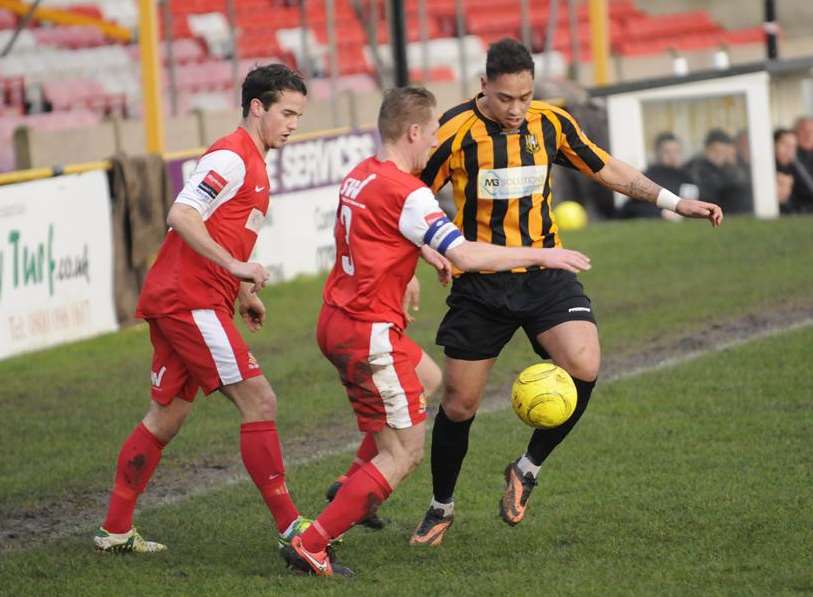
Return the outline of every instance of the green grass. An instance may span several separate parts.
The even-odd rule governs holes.
[[[813,573],[809,559],[813,549],[813,457],[809,443],[813,428],[808,373],[813,344],[813,328],[808,327],[668,368],[599,386],[585,419],[545,466],[526,521],[512,529],[496,517],[496,503],[502,487],[500,470],[523,448],[529,432],[509,411],[481,415],[474,424],[470,453],[457,491],[458,519],[440,549],[411,549],[406,542],[428,500],[429,477],[427,464],[397,490],[382,512],[393,522],[379,534],[360,529],[350,531],[340,552],[343,560],[356,568],[358,576],[350,580],[289,577],[275,551],[269,519],[253,486],[248,482],[138,515],[141,528],[171,545],[168,553],[147,557],[99,556],[90,550],[90,532],[27,551],[6,553],[0,561],[0,588],[8,595],[198,594],[401,595],[796,595],[813,593]],[[289,470],[292,490],[303,511],[314,512],[323,506],[322,491],[350,459],[345,455]]]
[[[798,303],[811,304],[813,281],[805,255],[813,254],[812,218],[794,218],[766,222],[731,218],[716,232],[702,222],[669,223],[645,221],[596,225],[564,236],[567,246],[583,250],[593,258],[594,269],[581,277],[599,318],[604,353],[633,355],[652,343],[699,331],[714,323]],[[0,407],[8,424],[0,435],[0,515],[23,508],[33,508],[67,496],[104,490],[110,482],[119,446],[148,405],[150,346],[144,325],[118,333],[0,362],[3,390]],[[265,290],[263,295],[269,310],[268,328],[248,340],[280,398],[279,418],[283,439],[303,436],[315,430],[328,434],[337,421],[353,425],[347,402],[332,366],[319,353],[313,333],[321,298],[321,280],[310,277]],[[199,398],[195,409],[161,465],[164,471],[175,471],[204,458],[214,464],[236,459],[238,414],[222,397]],[[410,334],[439,360],[442,354],[434,344],[434,333],[444,310],[445,290],[433,282],[432,273],[422,268],[423,296],[419,320],[410,329]],[[501,385],[535,358],[521,332],[504,352],[492,376],[492,387]]]

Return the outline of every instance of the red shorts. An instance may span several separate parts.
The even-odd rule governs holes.
[[[342,310],[324,304],[320,314],[317,330],[317,338],[321,351],[336,367],[347,392],[356,415],[359,429],[364,432],[376,432],[387,426],[397,429],[408,428],[425,420],[425,399],[422,386],[415,370],[422,357],[422,349],[411,339],[389,323],[372,323],[349,318]]]
[[[235,326],[232,318],[227,312],[204,309],[200,309],[148,319],[151,342],[154,348],[151,374],[152,388],[152,399],[163,405],[167,405],[176,397],[192,402],[199,388],[207,395],[224,385],[232,384],[263,373]]]

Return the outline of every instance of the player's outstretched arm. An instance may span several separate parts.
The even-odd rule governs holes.
[[[551,269],[563,269],[576,273],[589,270],[591,266],[589,257],[577,251],[556,248],[502,247],[479,242],[463,241],[450,248],[446,252],[446,256],[458,268],[464,271],[508,271],[519,267],[540,266]]]
[[[461,232],[440,209],[434,196],[428,188],[422,187],[411,193],[406,199],[399,222],[399,231],[419,247],[430,247],[422,249],[422,255],[442,273],[447,267],[435,255],[445,257],[461,271],[509,271],[515,268],[538,265],[546,268],[563,269],[574,272],[590,270],[590,259],[576,251],[561,249],[549,249],[525,247],[504,247],[465,240]]]
[[[631,165],[610,156],[604,167],[592,175],[593,179],[606,187],[634,198],[648,201],[663,209],[668,209],[686,217],[708,219],[715,228],[719,226],[724,218],[721,208],[715,204],[698,200],[682,198],[661,187]]]
[[[167,224],[175,230],[193,250],[225,269],[240,280],[253,283],[252,291],[256,292],[264,286],[269,276],[267,272],[260,264],[251,262],[241,262],[235,258],[211,238],[201,215],[195,208],[188,205],[176,202],[172,206],[167,218]]]

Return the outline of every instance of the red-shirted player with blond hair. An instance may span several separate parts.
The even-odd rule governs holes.
[[[152,552],[166,549],[162,544],[144,540],[132,525],[135,504],[158,464],[163,448],[177,434],[190,410],[199,388],[207,395],[218,389],[236,405],[241,415],[240,444],[243,461],[275,520],[282,544],[305,525],[287,491],[281,448],[275,424],[277,397],[236,328],[233,320],[235,299],[239,299],[239,311],[252,333],[264,325],[265,309],[256,293],[269,279],[265,268],[249,259],[269,205],[269,180],[264,157],[269,149],[283,146],[303,113],[307,91],[301,76],[281,64],[256,68],[248,74],[242,86],[243,119],[239,128],[209,147],[170,210],[167,221],[171,228],[144,283],[136,314],[148,321],[153,348],[152,399],[148,412],[122,446],[107,516],[93,539],[98,550],[120,552]]]
[[[344,482],[332,502],[302,534],[294,537],[282,553],[291,568],[316,575],[350,575],[353,571],[330,560],[326,547],[388,498],[395,487],[422,460],[425,420],[424,385],[438,385],[437,366],[405,332],[407,321],[402,301],[420,255],[437,268],[442,281],[448,282],[452,271],[448,259],[461,270],[503,270],[534,265],[578,271],[589,269],[589,260],[579,252],[560,249],[508,248],[467,241],[442,212],[431,190],[410,173],[422,170],[430,149],[435,148],[438,125],[433,94],[422,88],[408,87],[391,90],[386,94],[379,113],[378,126],[383,145],[379,155],[364,160],[350,172],[341,185],[335,230],[337,258],[323,291],[324,302],[316,334],[322,352],[336,366],[368,445],[374,439],[375,448]]]

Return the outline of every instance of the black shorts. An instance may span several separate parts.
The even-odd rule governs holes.
[[[595,322],[591,303],[575,274],[561,269],[544,269],[523,273],[502,272],[493,274],[466,273],[455,279],[447,301],[449,309],[439,327],[436,342],[444,348],[447,357],[464,360],[483,360],[497,357],[519,327],[523,328],[536,353],[546,360],[549,356],[536,339],[539,334],[563,322],[577,320]]]

